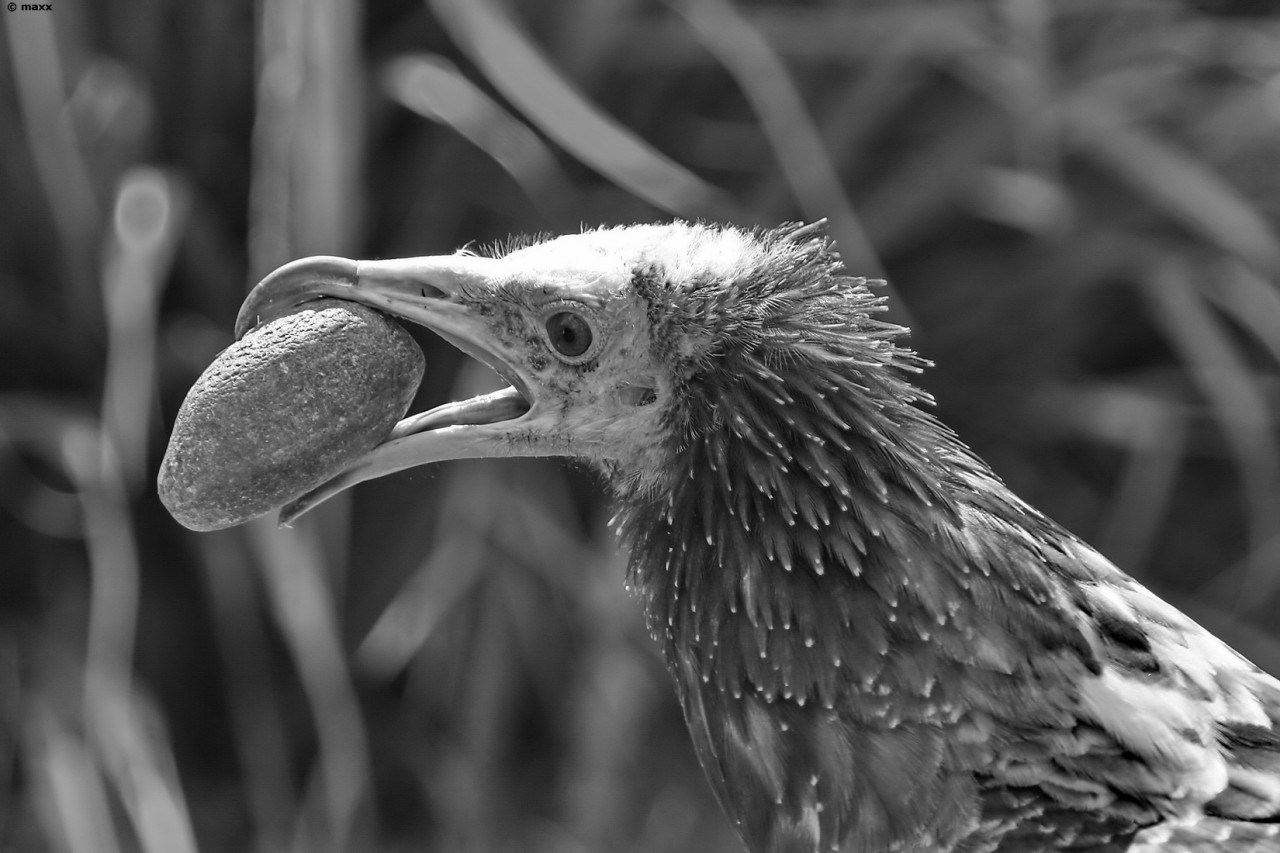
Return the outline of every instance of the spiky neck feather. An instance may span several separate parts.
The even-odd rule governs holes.
[[[631,581],[644,597],[651,625],[673,664],[692,665],[698,677],[718,679],[722,688],[830,701],[837,683],[851,676],[876,691],[879,680],[911,677],[886,668],[885,652],[896,634],[969,633],[956,603],[973,596],[966,574],[983,560],[964,539],[962,514],[970,500],[1016,527],[1029,512],[923,405],[932,401],[909,381],[924,363],[897,340],[905,330],[876,319],[885,305],[863,279],[848,277],[825,236],[803,227],[760,233],[758,260],[731,281],[695,279],[673,287],[659,267],[640,271],[635,285],[649,304],[655,340],[676,376],[660,476],[655,480],[614,477],[622,508],[616,521],[631,553]],[[961,557],[953,567],[928,564],[941,538]],[[1027,587],[1024,598],[1031,606],[1047,592]],[[929,684],[913,684],[910,693],[927,697]]]

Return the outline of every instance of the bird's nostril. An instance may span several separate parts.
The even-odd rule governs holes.
[[[656,401],[656,393],[653,388],[643,385],[633,385],[629,384],[618,387],[618,397],[623,404],[629,407],[640,407],[649,405]]]
[[[420,286],[420,293],[423,299],[448,299],[447,293],[439,288],[426,284]]]

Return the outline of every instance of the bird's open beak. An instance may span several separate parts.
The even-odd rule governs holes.
[[[477,310],[477,297],[502,282],[505,267],[500,260],[466,255],[454,255],[368,261],[333,257],[308,257],[282,266],[262,280],[245,299],[236,322],[237,340],[256,326],[292,312],[299,305],[325,296],[357,302],[424,326],[499,373],[512,387],[468,400],[446,404],[399,421],[385,441],[329,481],[282,508],[280,522],[286,524],[319,503],[354,484],[422,464],[451,459],[522,455],[546,455],[536,441],[515,443],[506,440],[516,423],[533,428],[539,413],[532,382],[517,353],[507,351],[491,332]]]

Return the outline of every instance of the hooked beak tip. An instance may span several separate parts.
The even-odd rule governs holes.
[[[283,265],[267,275],[251,290],[241,307],[235,325],[235,337],[237,341],[255,327],[290,313],[300,304],[327,296],[340,297],[358,284],[359,262],[347,258],[331,256],[314,256],[296,260]]]

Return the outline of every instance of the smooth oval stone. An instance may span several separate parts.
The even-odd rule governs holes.
[[[158,476],[159,497],[177,521],[192,530],[207,531],[233,526],[279,507],[323,483],[383,441],[410,404],[424,374],[425,358],[412,336],[393,320],[366,305],[324,298],[301,306],[298,311],[259,327],[222,352],[193,385],[179,411]]]

